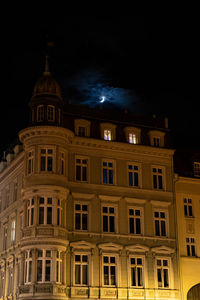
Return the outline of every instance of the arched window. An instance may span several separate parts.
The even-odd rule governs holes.
[[[187,300],[196,300],[200,299],[200,283],[192,287],[189,291],[187,295]]]

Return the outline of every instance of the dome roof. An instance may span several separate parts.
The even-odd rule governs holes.
[[[46,56],[46,59],[45,72],[43,72],[43,76],[39,79],[35,85],[33,92],[33,97],[37,96],[46,95],[52,95],[57,97],[61,99],[62,98],[61,94],[61,90],[59,85],[55,79],[54,78],[53,79],[49,70],[48,62],[48,58]]]

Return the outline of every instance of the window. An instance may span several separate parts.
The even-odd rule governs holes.
[[[130,266],[131,276],[131,280],[130,282],[132,287],[142,287],[144,286],[143,279],[144,268],[143,261],[143,257],[130,257]]]
[[[103,256],[103,285],[106,286],[116,286],[116,270],[117,266],[116,261],[116,257],[111,255],[107,255]]]
[[[4,252],[7,248],[7,225],[2,228],[4,228],[3,231],[3,250]]]
[[[192,199],[188,198],[184,198],[184,213],[185,217],[191,217],[193,216],[192,203]]]
[[[102,168],[103,184],[114,184],[114,162],[112,161],[103,161],[102,164]]]
[[[142,212],[140,208],[129,208],[129,233],[132,234],[141,234],[141,222]]]
[[[16,229],[16,220],[12,220],[11,225],[11,245],[14,245],[15,241]]]
[[[132,127],[126,127],[124,128],[126,139],[126,141],[131,144],[139,144],[141,139],[140,137],[141,135],[141,130],[140,128]]]
[[[164,179],[163,181],[164,172],[163,168],[159,167],[152,167],[153,184],[153,188],[156,189],[160,190],[164,189]]]
[[[24,273],[25,278],[24,280],[25,284],[27,283],[31,283],[32,271],[32,250],[29,250],[25,252],[25,275]]]
[[[29,201],[28,199],[27,208],[27,224],[28,226],[32,226],[34,222],[34,199],[30,199]]]
[[[55,107],[50,105],[48,105],[47,108],[47,120],[50,121],[54,121],[55,119]]]
[[[167,259],[156,259],[156,263],[157,277],[157,283],[159,288],[169,288],[169,260]]]
[[[5,267],[0,265],[0,297],[2,297],[3,299],[5,288]]]
[[[128,178],[129,186],[135,187],[139,187],[140,183],[139,181],[141,180],[139,180],[140,174],[139,165],[132,163],[128,163]]]
[[[37,121],[40,122],[44,120],[44,106],[43,105],[39,105],[37,108]]]
[[[75,230],[88,230],[88,205],[85,204],[75,203]]]
[[[194,162],[194,176],[196,177],[200,177],[200,162]]]
[[[129,133],[129,143],[134,144],[138,144],[138,140],[136,134],[133,133]]]
[[[117,208],[112,206],[102,206],[102,214],[103,232],[108,232],[112,233],[116,232],[116,227],[115,223],[116,211]]]
[[[153,146],[158,147],[160,147],[160,137],[158,137],[154,136],[153,139]]]
[[[82,137],[89,137],[90,135],[90,121],[83,119],[77,119],[74,121],[75,133],[76,135]]]
[[[37,282],[50,282],[51,280],[51,272],[52,258],[52,254],[50,250],[38,250],[37,265]]]
[[[77,157],[76,160],[76,179],[77,181],[86,182],[87,180],[88,161],[88,159],[87,158],[83,158]]]
[[[18,187],[18,183],[16,182],[14,182],[13,195],[13,200],[14,202],[17,201],[17,197]]]
[[[196,256],[195,247],[195,240],[196,239],[187,237],[186,240],[187,256]]]
[[[154,225],[155,235],[158,236],[165,236],[167,235],[166,220],[167,222],[166,217],[166,211],[158,210],[156,211],[154,211]]]
[[[60,173],[61,175],[65,175],[65,154],[66,153],[62,152],[60,154]]]
[[[40,150],[40,170],[43,171],[53,171],[53,150],[52,148],[48,148],[44,149],[44,148]]]
[[[86,128],[82,126],[79,126],[78,129],[78,136],[85,137],[86,135]]]
[[[56,281],[57,283],[61,283],[62,281],[62,256],[60,251],[56,251]]]
[[[55,200],[57,201],[57,226],[62,226],[63,224],[63,214],[62,203],[60,199]]]
[[[111,138],[111,130],[105,129],[104,130],[104,140],[109,140],[110,142]]]
[[[28,156],[27,169],[27,174],[30,174],[34,172],[34,154],[33,150],[32,150],[28,152]]]
[[[40,226],[42,224],[46,225],[48,224],[52,224],[52,198],[45,198],[41,197],[39,200],[39,222]]]
[[[88,255],[82,254],[75,254],[74,258],[75,276],[75,281],[74,279],[75,285],[88,285]]]

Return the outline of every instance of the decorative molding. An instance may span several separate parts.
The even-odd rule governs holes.
[[[77,249],[92,249],[96,247],[96,245],[89,242],[87,242],[83,240],[81,241],[72,242],[71,241],[70,246]]]
[[[167,207],[171,205],[171,202],[167,201],[162,201],[152,200],[149,202],[153,205],[151,206],[165,207]]]
[[[99,199],[102,201],[107,201],[116,202],[120,201],[121,197],[119,196],[114,196],[102,195],[98,195]]]
[[[165,246],[159,246],[161,247],[157,247],[151,248],[151,251],[157,254],[171,254],[175,252],[175,249]]]
[[[85,199],[89,200],[95,197],[95,194],[91,194],[81,193],[72,192],[72,197],[75,199]]]
[[[147,252],[149,251],[149,247],[139,244],[135,244],[133,245],[129,245],[125,247],[126,250],[130,252]]]
[[[148,201],[144,199],[134,198],[124,197],[125,201],[128,203],[144,204]]]
[[[99,248],[106,251],[118,251],[123,249],[123,246],[122,245],[110,242],[106,243],[102,243],[98,244],[98,248]]]

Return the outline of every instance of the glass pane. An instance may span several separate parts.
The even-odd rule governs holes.
[[[32,261],[29,261],[29,269],[28,278],[28,282],[31,282],[32,266]]]
[[[115,257],[110,257],[110,263],[115,263]]]
[[[44,224],[44,207],[39,207],[39,224]]]
[[[87,262],[88,260],[88,256],[87,255],[83,255],[82,258],[82,262]]]
[[[129,209],[129,215],[134,215],[134,210],[133,209]]]
[[[88,266],[87,265],[83,265],[82,268],[82,284],[88,284],[88,279],[87,281],[88,273]]]
[[[75,207],[76,210],[80,210],[81,207],[80,204],[76,204]]]
[[[153,188],[155,188],[156,190],[157,186],[157,176],[155,175],[153,175]]]
[[[115,270],[115,266],[111,266],[110,268],[111,274],[111,285],[115,285],[116,283]]]
[[[60,208],[57,208],[57,225],[60,226],[61,225],[60,222]]]
[[[108,211],[108,207],[103,207],[103,213],[107,213]]]
[[[159,222],[158,220],[155,220],[155,234],[156,236],[160,236]]]
[[[47,224],[52,224],[52,207],[47,207]]]
[[[131,172],[129,172],[129,186],[133,186],[133,173]]]
[[[87,181],[87,167],[82,167],[82,181]]]
[[[161,189],[163,188],[163,183],[162,176],[158,176],[158,188]]]
[[[87,226],[87,219],[88,215],[86,214],[82,214],[82,230],[87,230],[88,229]]]
[[[51,261],[50,260],[46,260],[45,275],[45,281],[50,281],[50,277],[51,267]]]
[[[80,230],[81,228],[80,218],[80,214],[78,213],[76,213],[75,216],[75,229]]]
[[[108,266],[104,266],[104,285],[109,285],[109,279]]]
[[[135,275],[136,269],[135,268],[131,268],[131,284],[132,286],[136,286],[136,273]]]
[[[34,213],[34,208],[31,208],[31,221],[30,225],[33,225]]]
[[[88,209],[87,210],[88,206],[86,205],[82,205],[82,211],[87,211]]]
[[[138,218],[136,218],[136,234],[141,234],[141,226],[140,219]]]
[[[134,175],[134,186],[139,186],[139,182],[138,173],[135,172]]]
[[[37,260],[37,281],[42,281],[42,260]]]
[[[52,157],[48,157],[48,164],[47,169],[48,171],[52,171],[53,167],[53,158]]]
[[[135,258],[131,258],[131,264],[134,264],[135,266]]]
[[[134,233],[134,219],[133,218],[129,218],[130,234],[131,233],[135,234]]]
[[[44,204],[44,198],[41,197],[40,200],[40,204]]]
[[[103,216],[103,230],[104,232],[108,232],[108,216]]]
[[[80,265],[77,265],[76,263],[75,268],[75,284],[80,284],[81,283],[80,280]]]
[[[113,170],[109,170],[109,184],[113,184]]]
[[[169,287],[168,273],[168,269],[164,269],[164,287]]]
[[[110,232],[114,232],[115,230],[114,226],[115,228],[114,221],[114,216],[111,216],[109,217],[110,221]]]
[[[80,262],[81,261],[80,256],[81,255],[75,255],[75,260],[76,262]]]
[[[158,283],[158,287],[162,287],[162,280],[161,269],[157,269],[157,277]]]
[[[190,216],[194,215],[192,213],[192,206],[190,204],[188,207],[189,216]]]
[[[41,159],[41,171],[45,171],[46,159],[47,158],[42,156]]]
[[[104,263],[108,263],[109,261],[108,257],[107,256],[104,256],[103,260],[104,258]]]
[[[142,286],[143,285],[142,280],[142,268],[137,268],[137,272],[138,286]]]
[[[184,215],[187,216],[187,205],[184,205]]]
[[[103,169],[103,184],[107,184],[107,169]]]
[[[161,221],[161,234],[162,236],[166,236],[166,228],[165,221]]]
[[[114,214],[114,207],[109,207],[109,213]]]
[[[195,246],[193,244],[191,247],[192,252],[191,250],[192,254],[192,256],[196,256],[195,251]]]

